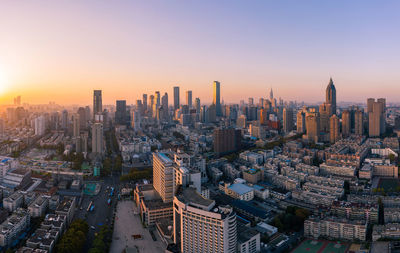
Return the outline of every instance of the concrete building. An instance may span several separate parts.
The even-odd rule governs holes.
[[[42,114],[41,116],[36,117],[34,122],[35,126],[35,135],[40,136],[45,134],[46,126],[45,122],[46,124],[45,118]]]
[[[15,192],[11,195],[3,199],[3,208],[9,211],[9,212],[13,212],[14,211],[22,205],[24,200],[24,196],[19,192]]]
[[[73,218],[73,217],[75,210],[76,202],[76,198],[74,197],[66,197],[66,195],[62,201],[63,202],[60,202],[55,211],[55,214],[62,216],[65,216],[68,224],[70,224]]]
[[[292,131],[294,127],[293,118],[293,110],[289,108],[284,108],[283,111],[283,129],[284,133],[288,133]]]
[[[340,131],[339,118],[335,115],[333,115],[330,119],[330,142],[332,143],[336,143],[340,138]]]
[[[306,117],[306,112],[303,111],[305,110],[302,110],[297,112],[297,133],[304,133],[306,130],[306,120],[305,115]]]
[[[217,128],[219,129],[215,129],[213,134],[214,138],[214,152],[219,156],[233,152],[239,150],[241,147],[242,136],[241,135],[241,130],[237,129],[229,128]]]
[[[368,101],[368,110],[372,111],[368,111],[369,123],[369,137],[378,137],[386,131],[385,126],[385,113],[386,109],[385,106],[386,104],[385,99],[378,99],[378,101],[374,101],[372,102],[369,98]]]
[[[28,209],[31,216],[32,217],[39,217],[44,216],[48,207],[48,202],[49,202],[48,198],[42,197],[44,196],[39,196],[29,205]]]
[[[345,138],[349,137],[351,133],[351,114],[349,110],[344,110],[342,113],[342,136]]]
[[[228,206],[215,207],[215,201],[204,198],[200,195],[192,188],[187,188],[175,195],[173,203],[174,209],[173,215],[174,219],[174,243],[179,245],[181,252],[210,252],[232,253],[237,251],[237,229],[236,216],[232,208]]]
[[[213,104],[215,105],[216,109],[216,116],[222,116],[222,109],[220,99],[220,82],[216,81],[214,81],[213,86],[213,90],[214,94],[213,95]]]
[[[174,101],[174,110],[175,110],[179,109],[180,105],[180,90],[178,86],[174,86],[176,87],[173,87]]]
[[[103,131],[103,124],[101,123],[94,123],[92,126],[92,153],[101,155],[104,154],[104,150]]]
[[[254,197],[254,190],[253,188],[246,185],[245,184],[235,183],[236,184],[229,185],[225,185],[225,194],[239,200],[249,201],[253,199]]]
[[[354,124],[355,122],[354,129],[354,133],[357,135],[362,136],[364,132],[363,116],[363,112],[360,110],[356,110],[354,114]]]
[[[307,139],[312,142],[318,142],[319,140],[320,130],[320,126],[319,113],[317,112],[308,112],[306,116],[306,131]]]
[[[326,89],[326,103],[331,105],[331,112],[332,114],[336,114],[336,89],[333,82],[332,78],[331,77],[328,85]]]
[[[9,246],[17,237],[20,233],[29,227],[30,223],[30,216],[28,211],[24,209],[20,208],[19,208],[5,221],[0,225],[0,246],[5,247]]]
[[[159,152],[157,153],[153,153],[153,184],[154,188],[162,198],[163,202],[172,202],[175,190],[174,177],[174,164],[172,160],[164,153]]]
[[[101,114],[103,110],[102,107],[102,91],[100,90],[94,90],[93,99],[93,120],[96,114]]]

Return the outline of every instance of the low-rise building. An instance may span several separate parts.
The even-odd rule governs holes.
[[[13,194],[8,197],[3,199],[3,205],[4,209],[8,210],[9,212],[13,212],[23,204],[24,196],[19,192],[14,192]]]
[[[234,184],[230,185],[226,185],[225,188],[225,194],[226,194],[234,198],[246,201],[249,201],[253,199],[254,197],[254,189],[244,184]]]
[[[30,223],[30,215],[28,211],[24,209],[20,208],[18,208],[9,218],[0,225],[0,246],[4,247],[9,245],[16,239],[18,235],[28,227]]]
[[[60,203],[56,209],[55,213],[59,215],[63,215],[66,216],[67,222],[69,224],[71,223],[75,211],[76,199],[75,197],[64,197],[63,201]]]
[[[390,224],[382,225],[376,225],[373,227],[372,238],[373,241],[376,241],[382,238],[394,240],[396,240],[400,239],[400,224],[396,223],[388,223]]]
[[[28,209],[30,213],[31,217],[40,217],[44,215],[47,209],[48,205],[48,198],[42,197],[44,196],[39,196],[29,205]]]

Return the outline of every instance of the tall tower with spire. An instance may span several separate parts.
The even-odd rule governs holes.
[[[271,87],[270,94],[270,99],[272,102],[273,98],[273,91]]]
[[[328,85],[326,89],[326,103],[331,105],[331,114],[336,114],[336,89],[333,82],[332,78],[331,77]]]

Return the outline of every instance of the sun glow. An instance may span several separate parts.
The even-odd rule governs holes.
[[[3,70],[1,68],[0,71],[0,95],[1,95],[5,92],[7,85],[7,79],[5,74]]]

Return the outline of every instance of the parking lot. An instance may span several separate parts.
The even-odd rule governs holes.
[[[116,219],[115,220],[113,236],[113,241],[111,245],[110,253],[121,253],[126,247],[133,248],[137,248],[140,253],[147,253],[164,252],[166,247],[159,237],[158,233],[154,230],[156,241],[153,240],[149,231],[149,230],[143,227],[138,214],[134,214],[135,212],[138,213],[135,204],[131,201],[119,201],[117,207]],[[132,235],[141,235],[141,239],[134,239]]]

